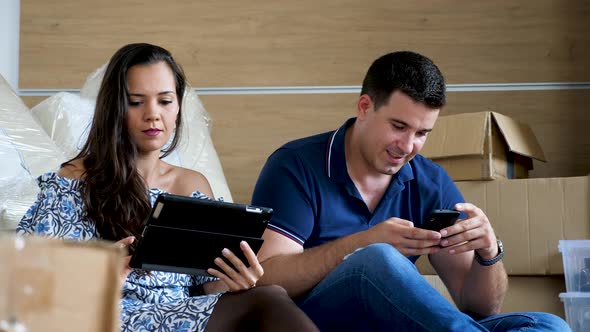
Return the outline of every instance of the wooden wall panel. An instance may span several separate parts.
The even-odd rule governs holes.
[[[87,75],[104,63],[123,44],[142,41],[156,43],[170,49],[183,66],[192,85],[200,87],[359,85],[368,66],[374,58],[391,50],[410,49],[421,52],[435,60],[451,84],[530,82],[582,82],[590,79],[590,2],[582,0],[423,1],[417,2],[394,0],[306,0],[282,2],[268,0],[236,1],[204,1],[180,0],[168,3],[159,1],[117,0],[21,0],[20,88],[39,89],[80,88]],[[335,128],[354,113],[355,94],[333,95],[209,95],[202,98],[214,121],[213,137],[235,200],[249,202],[254,181],[268,154],[288,140]],[[446,114],[492,110],[506,114],[531,124],[549,159],[548,163],[535,163],[534,177],[583,175],[590,172],[590,143],[585,132],[590,124],[587,108],[590,98],[588,90],[552,91],[476,92],[450,93]],[[31,107],[45,97],[29,97],[24,99]]]
[[[374,58],[391,50],[412,49],[426,54],[438,63],[451,83],[587,81],[590,76],[590,36],[589,32],[590,2],[582,0],[506,0],[490,1],[430,0],[420,1],[382,0],[308,0],[290,1],[254,0],[246,2],[238,0],[212,1],[179,0],[171,2],[136,0],[21,0],[20,88],[80,88],[87,74],[105,62],[122,45],[131,42],[145,41],[159,44],[171,50],[183,65],[191,79],[200,87],[322,85],[358,85],[367,67]]]
[[[26,105],[30,108],[32,108],[40,103],[44,100],[50,97],[46,96],[24,96],[26,97],[21,97],[21,98]]]
[[[211,95],[200,97],[213,120],[213,139],[235,202],[249,202],[256,179],[268,155],[285,142],[300,137],[335,129],[348,118],[355,115],[356,95],[350,94],[331,95],[327,94],[317,95]],[[551,91],[533,91],[449,93],[448,105],[441,114],[473,112],[489,110],[503,113],[529,124],[538,138],[549,162],[545,163],[535,162],[530,177],[549,177],[585,175],[590,173],[590,139],[586,132],[590,126],[590,113],[586,110],[590,102],[590,94],[585,90],[555,90]]]
[[[213,95],[200,97],[205,107],[209,112],[213,122],[212,133],[213,141],[224,169],[225,175],[234,200],[238,202],[250,202],[251,196],[256,179],[267,157],[284,143],[294,139],[336,129],[346,118],[355,116],[356,95],[349,94],[329,95],[251,95],[231,96]]]
[[[249,202],[257,176],[269,154],[288,141],[313,134],[336,129],[348,118],[355,115],[356,94],[311,94],[307,95],[208,95],[201,98],[212,119],[213,127],[212,131],[214,143],[224,169],[227,181],[235,201]],[[590,102],[590,94],[585,90],[557,90],[553,91],[479,92],[449,92],[447,108],[443,109],[442,115],[470,112],[495,111],[508,115],[529,124],[537,137],[548,159],[547,163],[535,161],[531,177],[549,177],[585,175],[590,173],[590,136],[586,133],[590,125],[590,113],[586,110]],[[32,107],[42,101],[45,97],[23,97],[27,106]]]

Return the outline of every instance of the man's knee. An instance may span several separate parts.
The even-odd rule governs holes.
[[[416,268],[413,263],[390,244],[382,243],[378,243],[360,248],[345,258],[344,266],[349,273],[353,272],[352,274],[366,277],[373,280],[376,278],[390,280],[398,277],[403,278],[410,277],[410,273],[418,273]]]
[[[413,263],[406,257],[399,252],[396,248],[389,244],[385,243],[375,243],[365,247],[359,248],[345,258],[345,260],[353,258],[357,262],[373,265],[376,263],[383,265],[391,265],[398,266],[401,264],[406,264],[413,267]]]

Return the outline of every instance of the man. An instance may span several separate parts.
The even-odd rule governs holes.
[[[476,206],[466,202],[443,168],[418,154],[445,103],[445,83],[441,72],[430,59],[414,52],[395,52],[378,58],[368,70],[357,105],[356,118],[350,119],[338,130],[290,142],[273,153],[262,170],[253,195],[253,204],[272,207],[275,215],[264,235],[265,242],[258,255],[266,272],[259,282],[281,284],[323,331],[504,331],[528,327],[527,331],[569,331],[564,321],[553,315],[542,313],[499,314],[507,286],[507,276],[501,260],[503,250],[486,215]],[[414,264],[420,255],[426,255],[448,289],[457,307],[451,304],[419,274]],[[462,213],[462,220],[437,232],[421,229],[423,221],[433,209],[455,209]]]

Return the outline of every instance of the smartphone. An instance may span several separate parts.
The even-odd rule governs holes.
[[[460,216],[460,212],[455,210],[445,209],[434,209],[431,213],[427,219],[424,222],[421,228],[435,231],[439,231],[444,228],[448,227],[454,224]]]

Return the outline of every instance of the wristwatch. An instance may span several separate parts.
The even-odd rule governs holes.
[[[475,258],[477,262],[481,265],[486,266],[490,266],[496,263],[502,259],[504,255],[504,251],[503,244],[501,240],[497,239],[498,250],[498,254],[493,258],[489,260],[484,260],[475,250]]]

